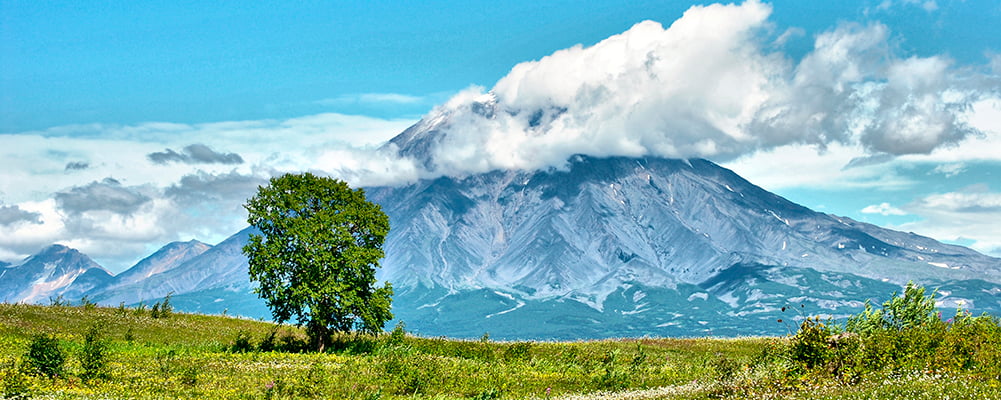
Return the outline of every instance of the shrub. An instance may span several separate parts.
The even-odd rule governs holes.
[[[594,382],[597,388],[604,390],[614,391],[623,389],[627,387],[630,379],[629,374],[616,367],[616,360],[618,357],[618,351],[606,351],[600,361],[603,369],[603,373],[595,377]]]
[[[406,336],[405,326],[404,322],[400,321],[394,328],[389,335],[389,339],[388,343],[391,345],[402,345]]]
[[[309,344],[307,338],[303,336],[298,336],[291,332],[287,331],[280,337],[280,347],[282,351],[299,353],[304,352],[308,349]]]
[[[47,334],[37,334],[32,339],[28,351],[25,355],[26,362],[31,369],[37,374],[49,377],[55,377],[62,374],[65,358],[56,338]]]
[[[70,306],[72,305],[70,301],[66,300],[62,295],[59,295],[55,297],[50,297],[49,300],[50,301],[49,305],[57,307],[63,307]]]
[[[228,350],[235,353],[241,353],[250,352],[254,350],[254,346],[252,345],[250,335],[245,331],[240,330],[237,335],[237,336],[229,347]]]
[[[935,309],[935,292],[926,297],[924,288],[909,282],[906,287],[902,298],[895,292],[889,300],[883,304],[882,309],[878,310],[873,309],[870,301],[866,301],[864,310],[859,314],[849,317],[846,323],[846,331],[857,333],[861,335],[869,335],[891,329],[901,330],[940,322]]]
[[[859,383],[865,375],[886,373],[901,374],[911,371],[946,373],[976,372],[988,377],[1001,378],[1001,322],[990,316],[973,317],[967,312],[959,311],[953,319],[943,322],[935,308],[935,293],[925,296],[925,288],[909,283],[901,296],[896,293],[877,310],[867,302],[863,311],[848,318],[844,333],[837,334],[837,326],[822,322],[816,318],[807,318],[791,341],[790,358],[806,369],[824,368],[844,383]]]
[[[96,308],[97,304],[91,300],[88,296],[83,296],[80,301],[81,306],[85,309],[88,310],[92,310]]]
[[[173,311],[173,307],[170,303],[170,299],[173,293],[171,292],[166,295],[163,300],[154,304],[151,310],[151,317],[159,319],[160,318],[166,318],[170,317]]]
[[[792,359],[798,362],[808,369],[812,369],[816,367],[824,364],[831,358],[833,346],[831,342],[832,332],[832,328],[817,317],[804,319],[798,331],[792,340],[791,353]]]
[[[518,360],[524,360],[528,359],[530,350],[532,346],[532,342],[519,342],[508,345],[504,352],[504,359],[511,361]]]
[[[277,350],[276,336],[277,336],[278,327],[276,326],[266,334],[258,344],[256,349],[261,352],[271,352]]]
[[[101,337],[100,331],[97,326],[93,326],[85,333],[84,343],[80,359],[83,370],[82,378],[86,380],[105,377],[107,345]]]

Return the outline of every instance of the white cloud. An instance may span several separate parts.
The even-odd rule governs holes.
[[[848,146],[834,143],[821,150],[812,145],[789,145],[756,152],[722,164],[721,165],[732,170],[752,183],[772,191],[790,188],[813,188],[833,190],[842,189],[858,189],[871,188],[883,190],[899,189],[916,184],[913,179],[899,174],[893,163],[879,163],[851,168],[847,167],[867,156],[862,146]]]
[[[350,104],[369,104],[373,105],[386,104],[418,104],[426,101],[425,97],[394,93],[362,93],[358,94],[343,95],[333,98],[320,100],[315,103],[327,106],[342,106]]]
[[[1001,97],[985,96],[980,100],[972,103],[969,108],[960,116],[965,122],[977,132],[952,145],[942,146],[927,154],[911,154],[898,157],[903,162],[954,163],[980,161],[1001,161]]]
[[[944,175],[945,177],[950,178],[958,175],[966,170],[966,165],[963,163],[952,163],[948,164],[942,164],[935,167],[930,173]]]
[[[716,160],[762,187],[880,188],[886,190],[914,185],[913,179],[897,174],[897,165],[918,162],[946,165],[972,160],[1001,160],[1001,56],[993,56],[991,69],[958,66],[945,56],[903,57],[895,54],[889,29],[882,24],[842,24],[817,36],[812,50],[798,62],[774,50],[776,44],[802,33],[794,28],[775,38],[768,18],[772,7],[754,0],[737,5],[694,6],[667,28],[649,20],[589,47],[575,46],[534,61],[518,64],[490,90],[472,86],[427,115],[424,123],[443,134],[429,149],[435,171],[423,171],[423,160],[403,159],[378,147],[414,122],[329,113],[290,119],[186,124],[157,122],[126,126],[94,124],[58,127],[42,131],[0,135],[0,196],[15,229],[0,232],[0,258],[23,256],[53,242],[69,243],[120,265],[148,252],[148,243],[194,237],[213,242],[243,225],[240,204],[249,184],[284,172],[310,170],[330,173],[356,186],[394,184],[437,174],[460,175],[497,169],[562,167],[570,155],[704,157]],[[932,207],[937,198],[930,197],[901,209],[927,219],[920,232],[939,238],[953,237],[947,213],[959,216],[992,214]],[[200,145],[224,156],[238,155],[243,163],[224,164],[152,163],[146,155]],[[102,182],[109,177],[120,184],[118,195],[136,194],[120,211],[86,207],[87,182]],[[337,104],[416,104],[426,98],[392,93],[367,93],[326,100]],[[984,247],[1001,242],[990,238],[995,229],[980,222],[965,227]],[[69,203],[56,201],[56,193],[76,194]],[[897,212],[888,205],[879,212]]]
[[[336,114],[322,114],[284,120],[238,121],[196,124],[150,123],[127,126],[96,124],[58,127],[42,131],[0,135],[0,166],[5,172],[0,182],[0,224],[0,260],[17,261],[53,243],[62,243],[81,250],[112,270],[123,269],[169,241],[195,238],[209,242],[220,241],[246,225],[242,202],[270,177],[281,173],[311,170],[331,174],[357,186],[398,183],[400,179],[416,179],[412,162],[388,157],[377,147],[413,123],[409,120],[391,120]],[[163,149],[182,149],[175,158],[183,162],[158,163],[147,157],[151,154],[168,154]]]
[[[214,173],[230,172],[235,167],[229,164],[209,164],[189,165],[182,163],[159,165],[147,159],[147,155],[170,149],[190,148],[194,145],[209,147],[231,155],[238,154],[244,162],[235,169],[246,174],[265,169],[302,170],[313,169],[318,157],[332,149],[351,149],[362,152],[371,151],[412,124],[412,120],[391,120],[329,113],[282,120],[236,121],[198,124],[150,123],[128,126],[95,124],[56,127],[42,131],[0,135],[0,166],[6,173],[0,184],[0,200],[9,203],[40,200],[59,190],[86,182],[112,177],[126,184],[150,184],[166,186],[197,170]],[[85,163],[89,168],[67,170],[68,163]]]
[[[970,68],[957,68],[949,58],[939,56],[902,58],[895,56],[888,27],[878,24],[863,25],[846,23],[816,37],[814,49],[796,64],[783,54],[768,52],[769,6],[753,0],[739,5],[694,6],[668,28],[647,20],[590,47],[577,46],[516,66],[489,91],[474,87],[463,92],[425,118],[447,120],[436,128],[444,136],[431,151],[436,172],[450,176],[506,168],[530,169],[562,166],[570,155],[623,156],[653,155],[678,158],[703,157],[723,162],[788,146],[811,145],[821,151],[834,145],[862,149],[856,160],[887,160],[904,155],[933,153],[965,142],[982,134],[967,115],[973,104],[1001,88],[997,81]]]
[[[902,0],[898,1],[888,0],[884,0],[877,6],[877,10],[884,11],[899,5],[904,6],[917,6],[928,12],[932,12],[938,10],[939,6],[935,0]]]
[[[907,212],[892,206],[888,203],[884,202],[878,205],[870,205],[864,208],[859,212],[869,214],[879,214],[885,216],[891,216],[889,215],[898,216],[907,215]]]
[[[943,240],[959,241],[966,240],[974,240],[970,248],[996,256],[1001,256],[1001,230],[997,230],[997,222],[1001,220],[1001,193],[993,192],[985,185],[973,185],[957,192],[939,193],[926,196],[904,207],[906,211],[912,214],[920,215],[923,219],[919,221],[900,225],[899,229],[919,232]]]

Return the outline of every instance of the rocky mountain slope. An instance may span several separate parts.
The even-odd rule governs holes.
[[[0,299],[9,302],[26,302],[33,303],[48,302],[61,296],[67,300],[79,300],[83,295],[96,287],[101,287],[113,280],[112,275],[102,267],[85,255],[73,249],[60,245],[52,245],[16,264],[0,267]]]
[[[653,158],[595,158],[574,156],[566,170],[493,172],[461,178],[440,178],[402,187],[368,189],[368,197],[384,206],[392,224],[382,276],[401,289],[399,297],[414,303],[411,309],[398,309],[403,319],[421,320],[434,333],[453,333],[457,326],[468,327],[467,336],[487,330],[515,336],[526,331],[558,332],[565,337],[707,332],[714,326],[716,332],[736,334],[773,333],[786,328],[775,324],[783,307],[794,305],[803,312],[841,314],[856,311],[869,297],[881,296],[911,280],[945,289],[939,293],[943,306],[963,304],[1001,310],[1001,302],[989,295],[1001,281],[1001,261],[964,248],[806,209],[751,184],[730,171],[705,160],[673,160]]]

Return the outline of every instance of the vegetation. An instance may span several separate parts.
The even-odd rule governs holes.
[[[797,334],[783,338],[626,339],[583,342],[493,342],[487,335],[476,341],[409,336],[402,325],[385,334],[333,333],[326,353],[304,352],[310,345],[303,328],[241,319],[175,313],[169,318],[151,318],[150,313],[124,308],[16,305],[0,304],[0,397],[99,398],[193,398],[290,399],[295,398],[406,399],[713,399],[717,398],[874,399],[1001,399],[1001,320],[961,312],[943,321],[933,307],[934,299],[915,286],[877,308],[870,307],[844,325],[818,318],[803,319]],[[57,374],[39,372],[37,361],[57,352],[63,356]],[[52,339],[36,346],[40,336]]]
[[[389,220],[379,206],[366,200],[363,189],[353,190],[342,181],[306,173],[297,175],[289,174],[274,178],[247,202],[248,222],[260,231],[262,235],[251,235],[249,243],[242,249],[249,259],[250,279],[259,283],[257,293],[265,300],[277,322],[293,321],[300,326],[304,325],[315,349],[323,352],[333,332],[346,332],[356,329],[369,333],[381,332],[385,323],[393,317],[390,311],[392,288],[387,282],[383,287],[376,287],[375,271],[384,255],[382,246],[389,231]]]

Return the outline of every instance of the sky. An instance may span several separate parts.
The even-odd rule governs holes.
[[[242,204],[269,178],[287,172],[311,171],[345,179],[354,186],[395,185],[440,175],[459,176],[500,168],[557,169],[573,154],[710,158],[752,182],[816,210],[968,246],[1001,257],[1001,38],[1001,2],[967,0],[781,1],[717,4],[670,1],[356,2],[73,2],[0,0],[0,261],[16,262],[55,242],[77,248],[113,272],[119,272],[171,241],[196,239],[215,244],[246,225]],[[446,138],[434,151],[436,163],[431,169],[386,150],[384,142],[420,120],[449,115]],[[483,102],[505,111],[487,118],[474,111]]]

